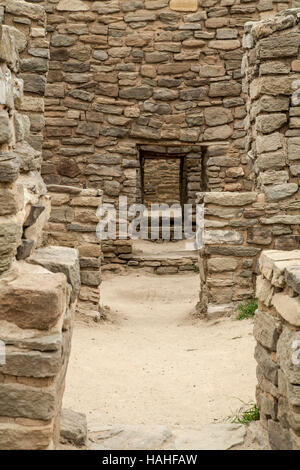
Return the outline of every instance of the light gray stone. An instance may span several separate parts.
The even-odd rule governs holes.
[[[209,192],[205,194],[204,200],[206,204],[210,203],[219,205],[228,206],[244,206],[255,202],[257,198],[257,193],[253,192],[237,193],[239,192]]]
[[[256,129],[264,134],[269,134],[280,128],[287,122],[287,118],[285,114],[281,113],[272,113],[274,114],[265,115],[261,115],[257,117],[256,122]]]
[[[300,137],[292,137],[294,138],[289,138],[287,139],[288,143],[288,159],[293,161],[294,160],[300,160]]]
[[[280,322],[270,314],[258,310],[255,314],[254,329],[254,336],[257,341],[263,346],[268,349],[272,351],[276,351],[277,341],[279,337],[280,329]]]
[[[204,244],[206,245],[221,244],[234,244],[239,245],[243,243],[243,237],[241,233],[233,230],[206,230],[204,234]]]

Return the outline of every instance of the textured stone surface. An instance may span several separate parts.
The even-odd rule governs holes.
[[[3,183],[12,182],[16,180],[19,172],[19,167],[20,167],[18,158],[16,154],[14,153],[13,153],[4,152],[0,153],[0,182]]]
[[[245,427],[237,424],[222,423],[220,424],[210,424],[203,427],[194,429],[192,428],[179,427],[169,428],[165,426],[146,426],[140,425],[108,426],[104,428],[100,425],[93,425],[90,430],[94,442],[96,443],[91,445],[91,450],[102,450],[109,449],[128,450],[132,449],[145,450],[150,450],[154,448],[160,450],[174,450],[178,449],[185,450],[228,450],[244,442],[246,431]]]
[[[71,248],[50,246],[45,248],[41,248],[35,251],[28,261],[31,263],[40,265],[54,273],[62,273],[66,275],[67,281],[72,285],[72,300],[74,300],[78,295],[80,287],[80,270],[77,250]]]
[[[32,267],[23,265],[20,269],[18,276],[12,282],[6,283],[4,279],[0,284],[0,295],[1,309],[0,318],[8,321],[13,322],[21,328],[34,328],[42,330],[47,329],[55,325],[61,315],[63,315],[65,307],[65,299],[66,279],[63,274],[53,274],[43,269],[37,270],[33,265]]]
[[[268,201],[278,201],[278,200],[286,198],[294,194],[298,191],[298,184],[294,183],[287,183],[285,184],[275,185],[265,190],[265,193]]]
[[[87,422],[86,417],[84,414],[76,412],[70,409],[63,409],[61,414],[60,429],[60,436],[62,441],[62,439],[77,445],[81,446],[86,443],[87,435]]]
[[[267,350],[262,346],[258,343],[255,350],[255,358],[259,365],[262,370],[264,376],[271,382],[275,385],[277,385],[278,381],[278,373],[279,365],[273,361]]]
[[[5,423],[0,423],[0,436],[1,448],[8,450],[44,450],[49,449],[49,442],[51,442],[52,428],[51,426],[41,426],[37,425],[28,427],[20,425]]]
[[[207,193],[205,196],[205,202],[225,206],[244,206],[248,204],[256,201],[257,197],[257,193],[233,193],[227,192],[225,193]]]
[[[171,10],[180,11],[196,11],[198,6],[197,0],[170,0],[170,6]]]
[[[294,439],[299,427],[298,415],[295,411],[299,401],[300,380],[299,371],[300,338],[299,305],[299,296],[297,291],[298,279],[300,279],[300,263],[298,250],[289,252],[270,250],[261,254],[260,263],[262,275],[258,278],[257,289],[257,294],[259,302],[259,309],[255,317],[254,333],[257,341],[256,357],[258,364],[258,377],[257,398],[260,407],[261,419],[268,432],[271,447],[276,450],[299,449],[298,443]],[[278,284],[278,275],[277,270],[280,274],[280,284]],[[278,369],[278,378],[275,370]],[[263,305],[264,312],[260,309]]]
[[[292,298],[287,295],[280,293],[274,295],[272,303],[278,312],[281,316],[283,318],[289,323],[295,326],[300,326],[300,302],[298,297]]]
[[[47,238],[44,228],[50,213],[50,202],[46,187],[41,175],[43,133],[46,119],[45,111],[46,74],[49,68],[49,41],[46,37],[46,13],[42,5],[17,0],[2,0],[0,8],[0,205],[0,305],[0,340],[5,346],[5,355],[1,357],[0,374],[0,446],[1,450],[54,449],[58,442],[57,422],[60,410],[70,346],[73,311],[79,288],[66,283],[66,275],[58,273],[54,274],[38,265],[30,265],[26,261],[36,248],[46,244]],[[64,83],[49,88],[49,96],[64,97]],[[73,43],[62,31],[58,36],[60,46]],[[53,134],[59,133],[62,122],[53,121],[57,127]],[[72,264],[79,266],[79,260],[74,258]],[[79,279],[79,269],[77,269],[77,284]]]
[[[257,277],[256,282],[256,294],[259,299],[267,306],[269,307],[271,304],[272,298],[274,291],[274,289],[270,282],[262,276],[261,275]]]

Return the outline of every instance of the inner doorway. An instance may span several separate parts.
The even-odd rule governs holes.
[[[203,164],[200,146],[195,147],[142,146],[140,149],[140,176],[141,198],[141,202],[148,206],[154,203],[166,203],[170,205],[178,203],[182,206],[187,203],[194,204],[196,199],[196,193],[204,190]]]

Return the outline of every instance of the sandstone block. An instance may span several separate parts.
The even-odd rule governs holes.
[[[63,409],[61,414],[60,429],[60,435],[63,440],[67,441],[80,446],[86,444],[87,434],[87,422],[86,417],[84,414],[76,412],[70,409]]]
[[[282,371],[286,377],[289,383],[300,386],[300,373],[298,360],[299,358],[299,353],[297,353],[297,347],[294,345],[298,345],[300,340],[300,331],[294,331],[287,327],[285,327],[278,341],[277,353],[278,357],[279,364]]]
[[[297,56],[298,48],[300,41],[300,33],[290,33],[279,36],[264,38],[259,41],[258,50],[258,57],[262,59],[275,58],[289,57],[293,56]]]
[[[151,97],[153,93],[153,89],[151,87],[145,86],[138,86],[140,87],[135,87],[125,88],[120,90],[119,95],[121,98],[128,99],[145,100]]]
[[[34,387],[13,383],[15,384],[0,384],[0,410],[1,416],[12,417],[16,418],[21,417],[32,419],[47,420],[51,419],[55,412],[55,394],[53,390],[45,388],[46,389],[41,389]]]
[[[11,322],[24,329],[33,328],[40,330],[45,330],[49,329],[55,325],[60,317],[64,314],[65,309],[66,289],[66,277],[62,274],[54,274],[47,271],[42,268],[38,269],[34,266],[23,264],[20,268],[18,276],[13,281],[6,283],[4,278],[0,283],[1,287],[0,292],[0,300],[1,306],[0,319]]]
[[[271,382],[275,385],[277,385],[278,381],[278,372],[279,366],[273,361],[269,352],[264,347],[259,344],[257,344],[255,350],[255,358],[259,365],[262,371],[264,376]]]
[[[278,112],[287,111],[289,108],[289,97],[281,96],[274,96],[264,95],[259,99],[258,104],[258,108],[260,111],[271,112]]]
[[[257,136],[256,143],[257,153],[262,153],[271,151],[275,151],[282,147],[282,144],[280,134],[277,132],[271,134],[262,136]]]
[[[276,185],[284,183],[287,183],[289,179],[289,175],[287,171],[285,170],[280,171],[272,170],[267,170],[269,171],[262,172],[260,173],[259,178],[263,186],[266,185]],[[292,168],[292,167],[290,167],[291,172],[293,175]]]
[[[244,193],[226,192],[215,192],[209,193],[209,192],[205,194],[205,200],[204,198],[206,204],[214,204],[226,206],[244,206],[256,202],[257,197],[257,193],[253,192]]]
[[[234,244],[239,245],[243,243],[243,237],[241,233],[236,231],[224,230],[206,230],[204,236],[204,241],[205,245],[224,244]]]
[[[289,138],[287,139],[288,147],[288,159],[291,160],[299,160],[300,158],[300,137],[292,137],[294,138]]]
[[[238,265],[238,261],[235,258],[223,257],[221,258],[212,258],[208,259],[207,264],[209,273],[210,272],[218,272],[231,271],[235,271]]]
[[[209,90],[209,96],[212,97],[219,97],[236,96],[240,95],[241,91],[241,86],[238,82],[231,80],[228,81],[218,82],[211,83]]]
[[[292,444],[289,432],[288,430],[283,428],[279,422],[269,419],[268,422],[268,430],[269,440],[272,450],[292,450]]]
[[[260,245],[268,245],[272,242],[271,229],[267,229],[266,227],[257,226],[259,227],[250,227],[247,232],[247,239],[248,243],[252,243]]]
[[[298,184],[294,183],[286,183],[284,184],[275,185],[273,186],[265,189],[265,193],[266,195],[267,201],[277,201],[281,199],[283,199],[290,196],[294,194],[298,191]]]
[[[1,153],[0,154],[0,182],[3,183],[10,183],[16,180],[18,176],[19,170],[19,166],[20,166],[18,158],[16,154],[11,152],[3,152]]]
[[[233,121],[233,117],[231,112],[229,109],[218,107],[212,107],[205,109],[204,114],[205,120],[207,125],[210,126],[220,126],[220,125],[229,123]]]
[[[62,365],[62,358],[61,351],[53,352],[25,351],[27,352],[19,351],[10,351],[10,348],[7,348],[6,355],[6,364],[0,367],[0,371],[5,374],[13,376],[26,377],[34,377],[38,378],[53,377],[58,374]]]
[[[280,324],[276,319],[267,313],[258,310],[255,314],[254,331],[254,336],[259,343],[266,348],[271,351],[276,351],[277,341],[279,337],[279,332],[280,332],[279,328]],[[263,288],[263,283],[261,283],[259,289]]]
[[[10,266],[17,251],[17,247],[20,245],[21,241],[22,231],[22,227],[20,223],[2,223],[0,226],[0,274],[7,270]]]
[[[286,158],[285,154],[281,151],[276,151],[278,152],[270,152],[261,154],[257,159],[256,163],[259,169],[262,170],[272,170],[275,168],[279,169],[283,168],[286,164]]]
[[[257,117],[256,122],[256,129],[264,134],[269,134],[280,128],[287,122],[287,118],[285,114],[279,113],[272,113],[274,114],[265,115],[261,115]]]
[[[79,0],[60,0],[56,8],[59,11],[77,12],[82,11],[87,11],[90,9],[89,8],[83,1]]]
[[[27,427],[13,423],[0,423],[0,435],[1,449],[10,450],[45,450],[53,446],[53,427],[51,424],[47,426],[31,426]]]
[[[197,11],[198,5],[198,4],[197,0],[170,0],[170,8],[171,10],[180,11]]]

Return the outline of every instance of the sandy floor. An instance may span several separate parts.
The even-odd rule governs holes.
[[[89,423],[123,424],[203,425],[225,419],[241,406],[240,400],[247,402],[254,400],[255,382],[254,340],[252,336],[252,321],[222,320],[218,322],[190,321],[189,316],[198,299],[198,274],[163,276],[131,273],[126,276],[113,276],[104,281],[102,288],[103,305],[109,305],[113,312],[114,323],[86,325],[77,323],[74,333],[73,346],[63,406],[86,413]]]

